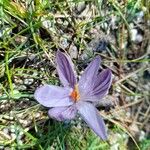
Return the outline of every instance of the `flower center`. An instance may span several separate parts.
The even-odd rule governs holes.
[[[73,90],[70,95],[70,96],[74,102],[76,102],[80,99],[79,88],[78,90],[78,85],[76,84]]]

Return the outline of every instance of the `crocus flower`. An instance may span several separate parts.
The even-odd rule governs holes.
[[[99,74],[99,68],[101,60],[99,56],[95,57],[95,58],[88,66],[85,70],[78,82],[77,81],[77,76],[72,62],[69,56],[59,51],[58,50],[56,57],[57,67],[57,71],[59,75],[60,80],[63,85],[63,87],[61,87],[53,85],[45,85],[39,88],[35,91],[35,99],[41,104],[46,107],[50,108],[48,112],[49,116],[59,121],[63,121],[67,120],[74,119],[77,113],[79,113],[82,118],[95,133],[104,140],[108,139],[107,138],[107,135],[105,125],[103,120],[100,116],[98,111],[95,107],[95,103],[99,101],[107,94],[111,84],[112,78],[112,74],[110,69],[106,69],[102,71]]]

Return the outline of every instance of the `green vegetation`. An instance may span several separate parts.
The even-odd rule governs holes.
[[[124,1],[110,0],[106,1],[98,0],[64,0],[34,0],[0,0],[0,149],[8,148],[15,149],[63,150],[67,149],[80,150],[108,150],[113,147],[117,147],[122,150],[131,149],[127,146],[129,136],[133,141],[135,149],[139,146],[141,150],[148,150],[150,146],[148,138],[138,142],[136,134],[140,134],[140,131],[144,131],[147,137],[147,129],[150,113],[148,84],[149,78],[147,74],[149,62],[150,46],[149,35],[150,35],[148,19],[150,23],[150,5],[148,1],[132,0]],[[33,95],[36,88],[44,83],[56,85],[60,85],[55,68],[55,54],[58,49],[64,50],[70,54],[76,66],[79,75],[91,58],[99,54],[103,60],[103,67],[109,67],[114,74],[113,83],[108,99],[114,103],[114,108],[107,112],[103,108],[99,108],[101,114],[105,119],[108,129],[109,138],[107,142],[101,141],[77,116],[77,120],[62,123],[48,118],[47,113],[47,109],[38,104],[34,99]],[[98,43],[103,40],[109,43],[106,48],[95,51]],[[133,40],[132,28],[137,29],[139,34],[139,39]],[[131,125],[135,125],[138,129],[131,128]],[[141,18],[139,16],[141,12],[144,14]]]

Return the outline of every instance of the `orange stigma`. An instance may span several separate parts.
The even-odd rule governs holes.
[[[80,99],[79,88],[78,90],[78,85],[76,84],[73,90],[70,95],[70,96],[72,99],[72,100],[76,102],[77,101]]]

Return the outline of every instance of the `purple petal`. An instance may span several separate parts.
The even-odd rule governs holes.
[[[70,93],[70,89],[69,88],[65,88],[51,85],[45,85],[41,87],[36,90],[34,96],[37,101],[41,104],[46,107],[52,107],[65,106],[69,106],[73,104],[72,100],[69,97]]]
[[[112,73],[110,69],[106,69],[104,70],[96,76],[98,77],[93,80],[94,85],[93,83],[93,89],[92,94],[95,96],[99,96],[97,97],[101,98],[107,94],[112,82]]]
[[[93,131],[100,137],[104,140],[108,139],[107,138],[107,135],[105,125],[103,120],[100,116],[97,110],[92,104],[85,102],[81,102],[77,104],[77,108],[79,112],[79,113],[84,120]]]
[[[62,121],[74,119],[76,115],[77,109],[73,106],[69,106],[71,107],[56,107],[49,110],[48,113],[50,117],[55,119],[59,121]]]
[[[83,93],[81,94],[86,95],[91,89],[91,87],[93,83],[93,79],[97,76],[100,63],[101,60],[99,56],[97,56],[88,66],[85,70],[79,81],[79,89],[80,93]]]
[[[74,86],[76,83],[76,77],[75,72],[72,61],[71,61],[70,57],[63,53],[59,51],[57,51],[56,59],[57,61],[57,71],[59,75],[59,77],[61,81],[64,86],[68,86],[74,88]]]
[[[90,85],[89,90],[90,88],[89,92],[83,95],[81,95],[82,99],[85,101],[90,101],[92,102],[101,100],[103,97],[107,95],[112,82],[112,73],[110,69],[106,69],[104,70],[98,74],[94,79],[93,77],[93,83]]]

